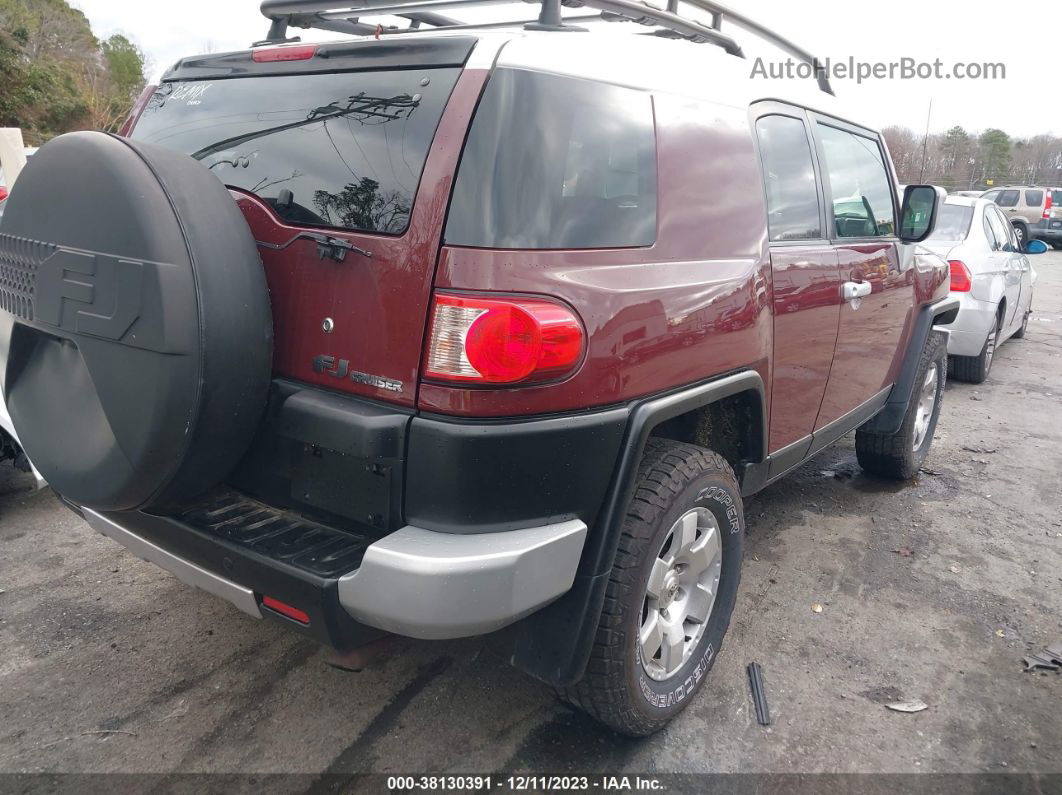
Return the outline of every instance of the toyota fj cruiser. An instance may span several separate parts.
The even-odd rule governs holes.
[[[318,0],[265,0],[270,38],[251,50],[183,59],[137,104],[124,136],[77,132],[51,141],[27,165],[0,221],[0,372],[11,417],[29,457],[63,499],[95,529],[240,610],[344,650],[389,633],[435,640],[495,632],[514,663],[616,730],[641,735],[658,729],[692,700],[719,653],[738,589],[745,529],[742,501],[854,429],[859,463],[872,474],[910,479],[931,445],[945,383],[946,336],[933,327],[954,315],[946,264],[915,245],[930,233],[943,191],[910,185],[901,197],[884,141],[836,102],[826,80],[778,84],[751,80],[738,43],[718,29],[722,18],[812,62],[785,39],[706,0],[686,4],[714,15],[712,24],[629,0],[583,0],[602,20],[637,21],[662,35],[617,36],[573,29],[554,0],[524,26],[473,28],[418,4],[368,0],[346,13]],[[290,26],[321,27],[356,37],[323,45],[287,40]],[[386,28],[356,19],[372,8],[406,17],[410,27]]]

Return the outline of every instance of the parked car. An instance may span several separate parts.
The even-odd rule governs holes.
[[[948,349],[950,372],[956,379],[979,384],[987,378],[997,349],[1005,340],[1024,338],[1031,312],[1036,274],[1028,259],[1027,253],[1041,253],[1047,246],[1039,241],[1029,241],[1024,248],[1019,244],[1016,231],[997,205],[988,200],[949,196],[942,209],[934,231],[924,245],[949,261],[951,294],[960,299],[960,310],[955,319],[941,327],[949,331]]]
[[[981,197],[995,202],[1004,212],[1013,226],[1019,243],[1023,245],[1029,239],[1036,238],[1057,244],[1062,242],[1062,190],[1031,186],[1009,186],[985,191]]]
[[[958,312],[944,261],[916,245],[931,232],[944,192],[931,186],[908,186],[901,196],[882,136],[820,85],[752,79],[731,38],[692,19],[637,5],[639,20],[705,43],[556,31],[560,4],[545,2],[535,29],[448,30],[438,17],[400,35],[328,14],[327,29],[370,35],[329,44],[284,44],[288,26],[318,25],[336,3],[266,0],[271,42],[249,51],[184,58],[168,73],[125,139],[88,132],[63,136],[41,147],[0,220],[0,262],[14,277],[0,284],[1,363],[11,416],[31,458],[66,503],[102,533],[244,611],[343,650],[390,632],[429,640],[493,633],[514,664],[616,730],[635,735],[657,731],[690,702],[717,658],[737,596],[746,527],[742,501],[855,429],[858,462],[871,474],[900,479],[914,477],[930,450],[946,380],[946,334],[934,329]],[[615,12],[616,0],[585,0],[585,6]],[[801,53],[777,34],[759,30],[770,41]]]

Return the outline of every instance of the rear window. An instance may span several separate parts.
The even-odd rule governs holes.
[[[643,92],[576,79],[512,69],[498,69],[491,77],[471,127],[458,172],[446,230],[446,243],[460,246],[531,249],[592,248],[648,246],[655,242],[657,209],[655,136],[651,98]]]
[[[960,241],[965,239],[970,229],[973,216],[973,207],[945,203],[941,208],[936,220],[934,229],[928,239],[944,241]]]
[[[1025,204],[1033,207],[1037,207],[1044,203],[1044,191],[1040,190],[1025,190]]]
[[[1052,202],[1053,207],[1058,209],[1062,209],[1062,190],[1051,190]]]
[[[266,201],[283,220],[295,224],[398,234],[407,228],[413,202],[430,145],[460,69],[437,69],[280,76],[166,83],[158,89],[132,133],[133,138],[174,148],[199,160],[225,184],[254,194]]]

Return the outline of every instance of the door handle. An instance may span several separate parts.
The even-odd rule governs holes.
[[[842,286],[843,292],[843,300],[847,302],[855,299],[864,297],[872,293],[872,285],[868,282],[844,282]]]

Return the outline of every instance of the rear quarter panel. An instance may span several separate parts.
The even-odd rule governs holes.
[[[419,395],[420,409],[455,415],[504,416],[570,411],[617,403],[689,384],[746,366],[757,369],[769,390],[768,356],[771,342],[769,263],[766,248],[765,208],[746,110],[665,95],[653,95],[658,147],[658,234],[654,246],[635,249],[520,251],[443,247],[435,283],[436,289],[460,291],[486,290],[555,296],[569,303],[583,320],[588,341],[585,359],[577,371],[561,383],[515,389],[469,389],[422,382]]]

